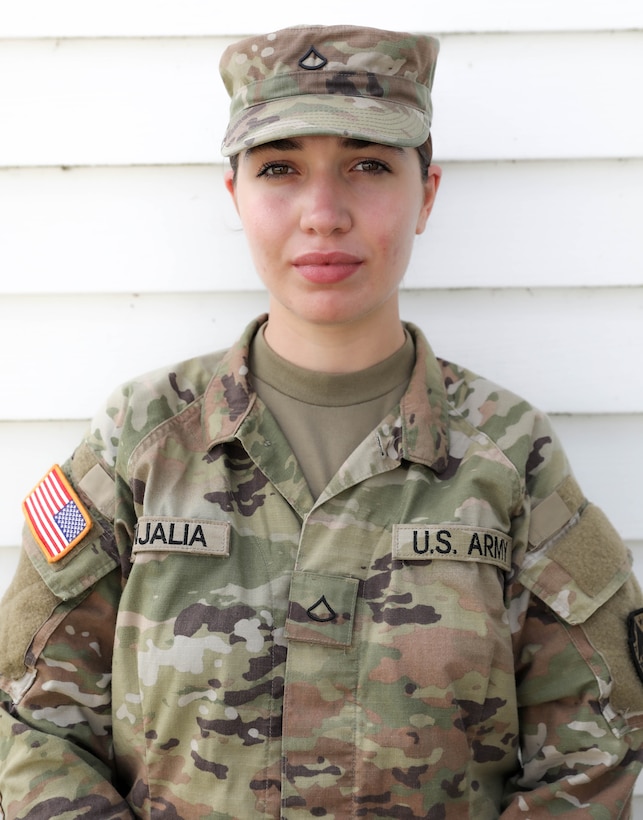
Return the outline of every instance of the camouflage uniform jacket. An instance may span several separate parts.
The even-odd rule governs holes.
[[[64,469],[95,522],[87,538],[60,561],[50,564],[28,534],[24,562],[2,608],[6,633],[29,633],[24,648],[1,653],[3,701],[0,711],[0,794],[6,818],[300,818],[541,818],[566,813],[578,818],[626,817],[640,758],[642,689],[627,651],[626,614],[642,606],[626,550],[599,510],[584,500],[546,417],[518,397],[452,364],[435,358],[420,332],[410,326],[418,350],[415,371],[399,407],[357,448],[315,502],[281,432],[252,389],[246,362],[254,324],[235,347],[139,379],[119,391]]]

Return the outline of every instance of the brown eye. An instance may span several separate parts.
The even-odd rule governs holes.
[[[292,170],[288,164],[276,162],[270,162],[262,166],[257,176],[284,176],[289,174]]]
[[[390,168],[385,163],[380,160],[374,159],[365,159],[367,160],[362,160],[356,164],[355,168],[356,170],[368,173],[378,173],[389,172]]]

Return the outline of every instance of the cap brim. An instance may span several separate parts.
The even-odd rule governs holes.
[[[431,113],[413,107],[365,96],[324,95],[303,95],[266,102],[244,109],[240,115],[232,117],[222,144],[223,156],[230,156],[250,147],[272,141],[296,136],[317,135],[333,135],[402,147],[418,147],[429,137]]]

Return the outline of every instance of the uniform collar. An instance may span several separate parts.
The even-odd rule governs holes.
[[[239,428],[250,412],[256,400],[256,395],[250,383],[249,374],[249,355],[251,342],[261,325],[267,321],[267,315],[263,315],[248,325],[237,343],[230,348],[221,359],[217,368],[205,391],[203,406],[203,428],[208,450],[218,444],[234,439]]]
[[[409,385],[401,401],[401,434],[396,444],[399,458],[423,464],[440,473],[446,469],[448,458],[448,401],[439,363],[422,332],[415,326],[409,323],[404,325],[412,337],[416,351],[416,361]],[[240,339],[224,355],[205,392],[203,406],[203,429],[207,449],[236,438],[241,427],[251,414],[256,401],[256,396],[249,377],[249,352],[253,337],[268,318],[264,315],[248,325]]]

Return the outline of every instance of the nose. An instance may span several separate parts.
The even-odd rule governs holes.
[[[352,222],[349,205],[342,188],[341,181],[336,179],[329,175],[321,175],[313,177],[302,191],[302,200],[300,222],[301,229],[307,233],[314,233],[324,236],[329,236],[335,232],[345,232],[350,229]]]

